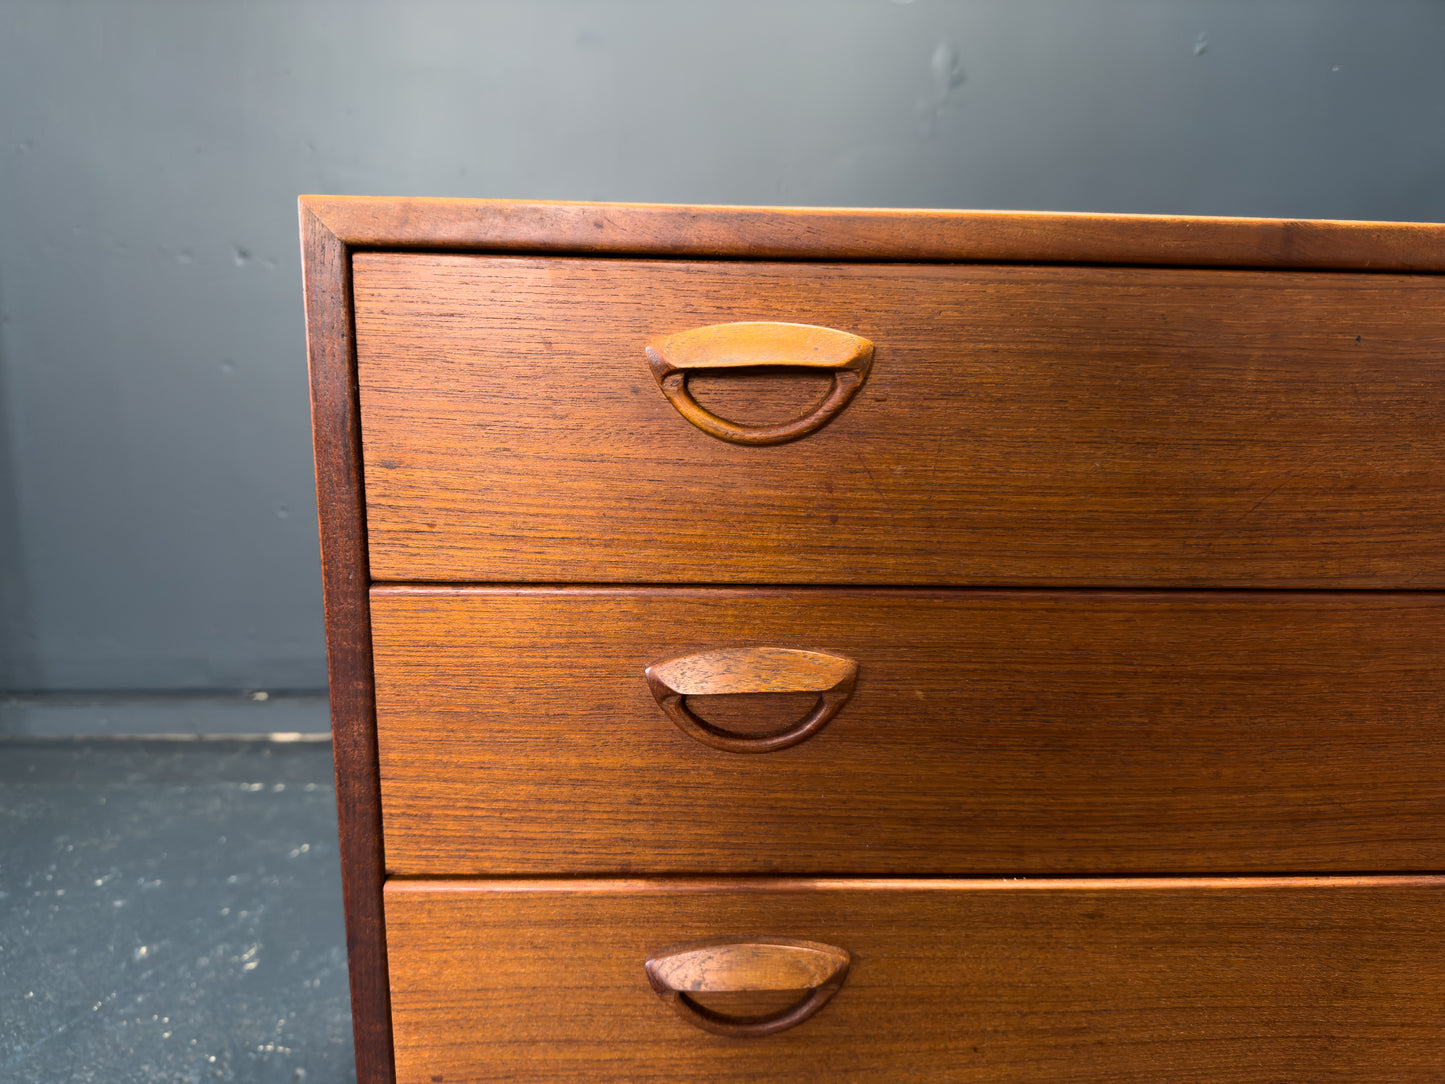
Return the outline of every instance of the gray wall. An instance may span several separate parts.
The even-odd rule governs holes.
[[[964,207],[1445,220],[1445,5],[1433,0],[1000,0],[951,3],[844,0],[615,0],[513,3],[0,0],[0,688],[28,690],[314,688],[325,684],[294,197],[307,192],[759,203]]]

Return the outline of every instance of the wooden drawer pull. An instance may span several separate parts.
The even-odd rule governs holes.
[[[649,666],[644,674],[652,694],[668,717],[691,738],[717,748],[733,752],[768,752],[786,748],[805,740],[825,725],[852,695],[859,664],[848,658],[820,652],[778,647],[757,646],[721,649],[669,659]],[[778,730],[761,734],[739,734],[711,724],[693,713],[684,701],[688,695],[809,692],[818,693],[818,702],[805,718]]]
[[[772,445],[795,440],[820,428],[845,407],[869,374],[875,348],[869,340],[828,328],[791,323],[739,322],[702,327],[674,334],[649,344],[644,351],[662,391],[682,416],[704,432],[723,441],[748,445]],[[743,425],[716,416],[698,404],[687,388],[687,376],[690,371],[752,367],[781,366],[832,370],[832,385],[825,399],[809,414],[786,422],[766,425]]]
[[[847,977],[851,956],[846,950],[818,942],[781,938],[730,937],[674,945],[653,954],[643,964],[652,989],[692,1025],[714,1033],[737,1037],[759,1037],[783,1031],[807,1020],[832,998]],[[707,1008],[689,995],[693,993],[720,992],[784,991],[797,990],[806,994],[800,1001],[777,1013],[755,1017],[730,1016]]]

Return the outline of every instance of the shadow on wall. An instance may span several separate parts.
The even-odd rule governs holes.
[[[36,648],[35,612],[26,577],[20,516],[16,446],[18,442],[17,420],[12,414],[9,384],[12,377],[7,357],[6,333],[10,320],[4,296],[0,294],[0,690],[15,688],[39,672],[40,662]]]

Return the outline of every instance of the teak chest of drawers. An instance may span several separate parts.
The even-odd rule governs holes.
[[[1445,226],[997,213],[778,210],[302,197],[301,217],[343,866],[359,1079],[420,1084],[489,1080],[1438,1081],[1445,1079],[1445,876]]]

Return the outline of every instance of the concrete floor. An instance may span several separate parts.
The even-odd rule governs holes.
[[[243,1081],[330,1084],[354,1080],[330,745],[315,741],[23,739],[0,742],[0,1081],[12,1084]]]

